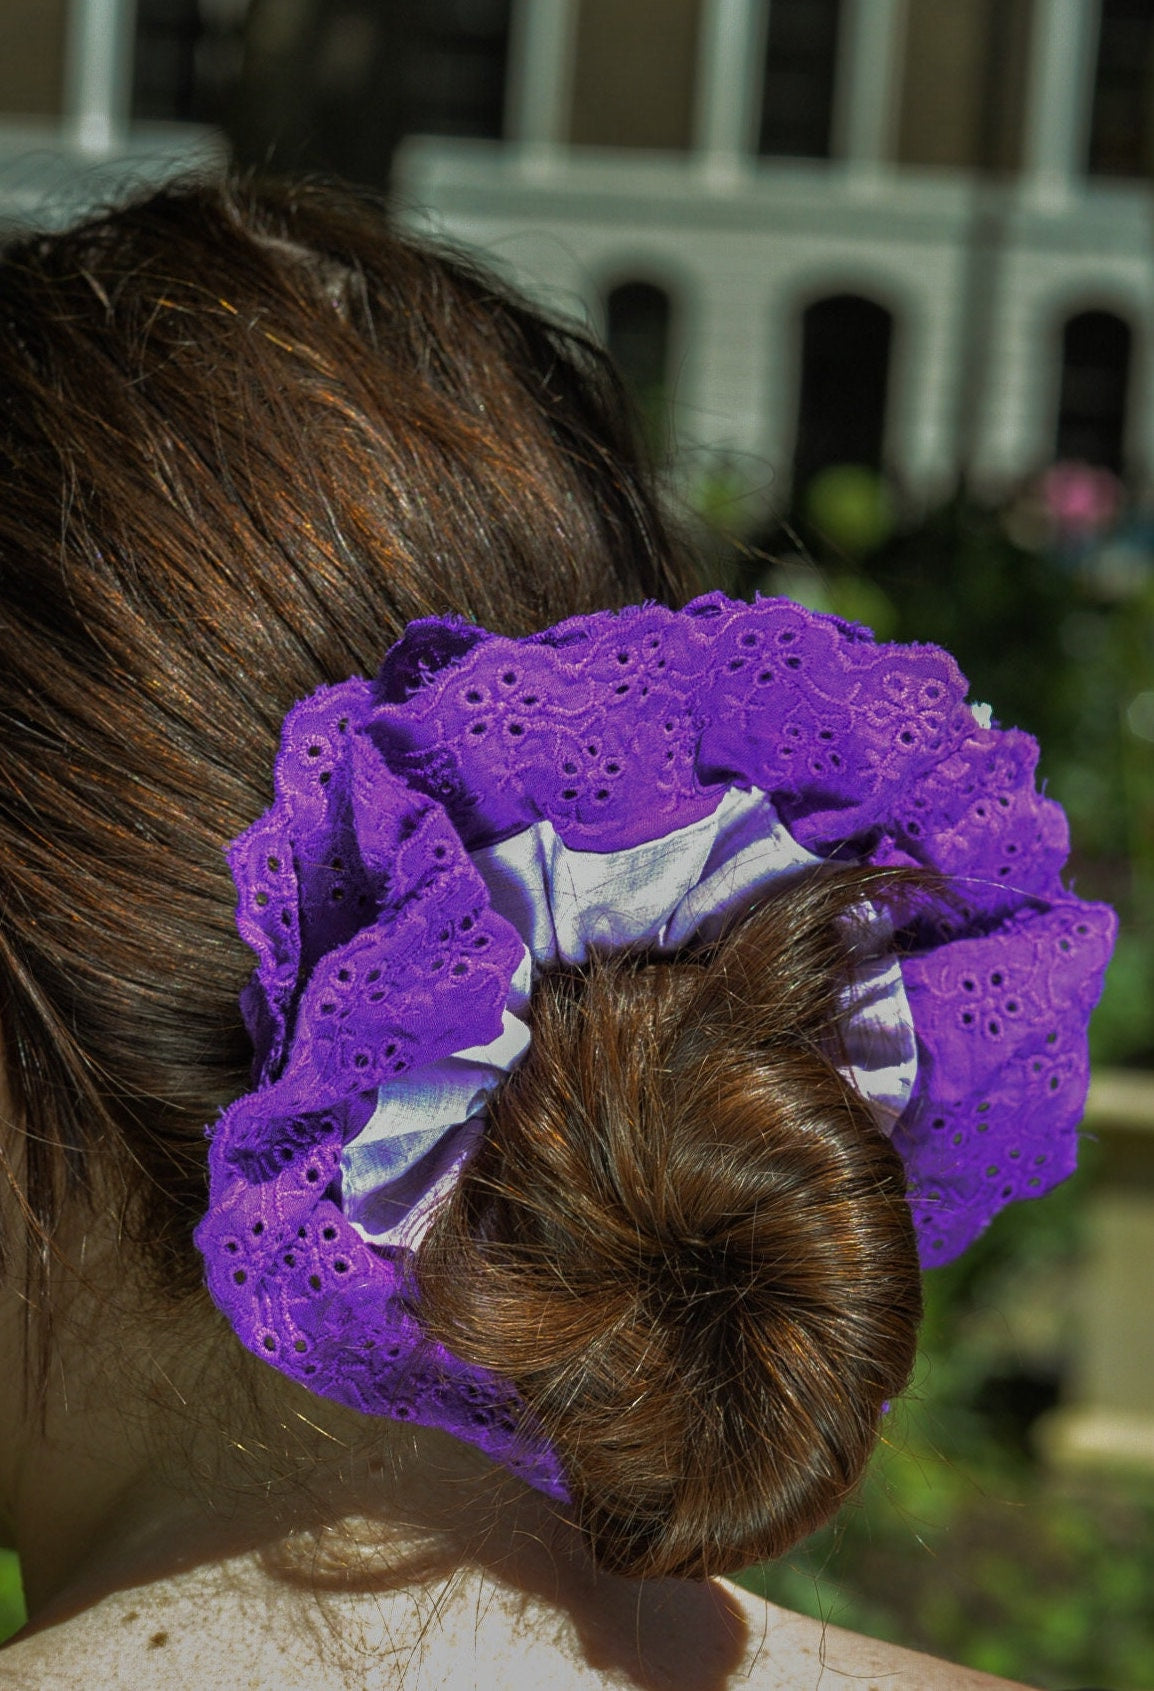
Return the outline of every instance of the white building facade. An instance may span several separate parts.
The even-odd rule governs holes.
[[[965,470],[977,485],[997,493],[1059,456],[1081,456],[1076,415],[1061,422],[1060,405],[1100,410],[1110,372],[1063,371],[1064,330],[1076,363],[1079,322],[1091,337],[1115,324],[1123,368],[1114,371],[1120,442],[1105,454],[1141,488],[1154,468],[1154,351],[1143,327],[1154,319],[1154,184],[1087,172],[1103,0],[1033,0],[1022,29],[1014,103],[1015,157],[1003,171],[902,159],[896,131],[925,96],[911,48],[912,0],[836,0],[826,9],[836,31],[826,157],[776,156],[766,148],[764,101],[789,81],[766,73],[777,0],[701,0],[695,11],[691,128],[685,145],[663,147],[591,145],[581,111],[583,0],[515,0],[505,140],[496,143],[414,137],[402,149],[396,180],[417,221],[485,252],[551,304],[605,329],[607,302],[622,283],[647,283],[669,302],[668,386],[678,448],[743,461],[776,508],[788,503],[805,407],[803,313],[817,302],[850,296],[884,308],[891,320],[879,461],[917,501],[939,497]],[[922,6],[923,35],[935,20]]]
[[[394,180],[406,217],[479,249],[552,306],[606,332],[628,366],[640,333],[642,376],[669,408],[675,454],[735,466],[769,509],[781,510],[817,467],[842,460],[883,468],[916,504],[939,498],[963,475],[997,495],[1057,457],[1085,457],[1123,473],[1140,493],[1154,478],[1154,140],[1154,7],[1146,0],[435,0],[421,0],[412,18],[436,18],[446,40],[505,40],[505,113],[502,139],[411,135],[397,158]],[[351,18],[386,20],[404,38],[403,0],[4,0],[0,16],[0,225],[61,222],[116,191],[227,157],[225,137],[197,124],[131,121],[134,49],[160,14],[189,19],[187,60],[200,51],[194,30],[227,21],[248,57],[298,15],[349,46]],[[13,69],[17,46],[55,82],[36,104]],[[385,97],[366,71],[353,128]],[[465,60],[452,47],[436,74],[448,90]]]
[[[180,123],[132,123],[131,118],[133,66],[136,34],[136,0],[0,0],[0,232],[32,224],[41,227],[65,224],[85,210],[133,187],[143,188],[193,168],[220,168],[228,154],[224,137],[210,127]]]

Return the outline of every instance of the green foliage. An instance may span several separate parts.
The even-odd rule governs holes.
[[[1154,1683],[1154,1486],[1103,1479],[1079,1487],[1045,1469],[1035,1451],[1036,1416],[1059,1397],[1071,1340],[1061,1327],[1079,1265],[1082,1195],[1095,1175],[1096,1147],[1086,1142],[1079,1176],[1044,1199],[1012,1206],[959,1261],[926,1277],[927,1312],[915,1382],[884,1424],[882,1444],[863,1486],[836,1522],[777,1565],[749,1571],[743,1581],[786,1607],[1033,1685],[1147,1691]],[[1154,538],[1129,517],[1130,532],[1075,544],[1055,536],[1026,499],[1001,512],[958,498],[917,524],[867,547],[818,501],[801,516],[746,544],[716,545],[716,581],[732,593],[779,592],[869,626],[883,639],[938,642],[954,653],[971,684],[971,697],[991,703],[996,720],[1030,730],[1041,743],[1040,776],[1071,819],[1072,873],[1083,896],[1105,898],[1119,909],[1123,933],[1091,1035],[1096,1061],[1154,1064]]]
[[[1122,919],[1122,942],[1091,1032],[1096,1061],[1154,1066],[1154,532],[1125,517],[1131,529],[1075,547],[1050,535],[1034,511],[989,509],[959,497],[868,551],[845,546],[837,521],[821,529],[809,515],[779,526],[752,547],[718,534],[715,510],[701,507],[703,525],[715,541],[710,556],[717,582],[734,593],[778,592],[871,627],[881,639],[942,644],[955,655],[971,684],[971,697],[991,704],[996,721],[1028,730],[1041,742],[1040,779],[1066,809],[1072,831],[1071,875],[1081,895],[1113,903]]]
[[[24,1623],[26,1618],[19,1562],[14,1552],[0,1550],[0,1642],[12,1636]]]
[[[810,521],[838,547],[851,556],[873,553],[891,537],[895,523],[894,499],[888,484],[880,474],[861,465],[837,463],[820,471],[805,489],[805,505]]]
[[[834,1523],[779,1564],[748,1571],[742,1582],[785,1607],[1010,1678],[1045,1687],[1110,1686],[1116,1691],[1149,1691],[1154,1677],[1154,1484],[1076,1486],[1050,1475],[1032,1455],[1028,1416],[1011,1412],[990,1385],[1022,1368],[1020,1317],[1014,1309],[1038,1304],[1053,1276],[1077,1261],[1082,1192],[1094,1176],[1093,1155],[1078,1176],[1053,1195],[1006,1211],[963,1259],[926,1277],[927,1313],[913,1388],[885,1421],[881,1445],[863,1487]]]

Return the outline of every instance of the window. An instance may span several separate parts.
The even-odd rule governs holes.
[[[1088,164],[1091,173],[1125,177],[1154,176],[1154,13],[1148,0],[1102,0]]]
[[[407,15],[403,36],[405,107],[408,131],[496,138],[502,134],[510,17],[509,0],[415,0],[408,0],[408,5],[391,8]]]
[[[889,310],[858,295],[841,294],[819,300],[808,307],[802,318],[800,396],[794,466],[794,494],[801,494],[816,472],[835,464],[855,464],[877,469],[882,468],[893,320]]]
[[[770,0],[759,141],[760,154],[820,158],[830,156],[841,0]]]
[[[137,0],[132,106],[133,118],[147,120],[212,121],[216,115],[215,89],[212,85],[210,53],[220,34],[219,19],[206,17],[200,0]],[[243,8],[231,22],[236,35],[243,20]],[[234,76],[240,65],[237,59],[233,65]]]
[[[1125,467],[1125,431],[1133,334],[1127,322],[1109,311],[1089,310],[1068,318],[1062,330],[1062,360],[1056,443],[1057,458],[1078,460],[1122,473]]]
[[[645,281],[631,280],[612,288],[606,299],[606,343],[635,399],[648,446],[657,460],[666,456],[669,444],[669,368],[672,313],[670,295],[662,288]]]
[[[1020,166],[1031,26],[1031,0],[907,0],[906,28],[898,144],[899,162],[912,165],[1010,171]]]
[[[0,7],[0,119],[25,116],[56,117],[62,112],[65,39],[67,16],[65,0],[2,0]]]
[[[138,0],[134,113],[137,117],[209,121],[223,126],[241,160],[279,168],[328,170],[383,187],[388,181],[393,150],[405,133],[498,136],[502,130],[511,0],[165,0]]]

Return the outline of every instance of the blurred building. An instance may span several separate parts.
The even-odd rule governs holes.
[[[410,139],[400,157],[398,180],[411,203],[432,209],[446,231],[494,253],[562,306],[579,301],[631,368],[642,391],[661,387],[672,399],[677,443],[768,464],[775,505],[824,465],[845,461],[885,468],[914,498],[935,496],[965,471],[981,485],[999,489],[1059,456],[1102,464],[1143,484],[1154,469],[1154,353],[1147,330],[1154,294],[1154,6],[1148,0],[520,0],[513,7],[503,140]]]
[[[63,216],[118,175],[149,180],[229,142],[241,159],[334,170],[396,188],[406,215],[485,250],[557,309],[584,314],[615,348],[655,423],[670,417],[674,452],[742,467],[779,508],[824,465],[851,463],[882,469],[916,501],[937,496],[964,474],[996,491],[1061,456],[1119,471],[1140,489],[1154,478],[1154,350],[1146,327],[1154,294],[1154,4],[1149,0],[0,0],[0,219]]]
[[[148,70],[148,56],[137,51],[149,0],[142,0],[139,15],[136,0],[0,0],[0,231],[33,223],[42,226],[64,223],[83,210],[133,185],[143,186],[198,165],[219,166],[228,154],[224,137],[214,125],[188,121],[167,102],[154,122],[139,72]],[[186,28],[184,40],[173,36],[172,70],[189,77],[195,44]],[[243,14],[248,0],[207,0],[208,6]],[[181,9],[176,2],[166,9],[175,15]]]
[[[503,133],[510,26],[509,0],[0,0],[0,225],[55,224],[127,185],[146,183],[198,165],[219,167],[229,155],[260,166],[333,172],[385,188],[397,143],[410,131],[498,138]]]

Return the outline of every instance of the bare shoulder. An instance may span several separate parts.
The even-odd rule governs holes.
[[[733,1679],[753,1691],[818,1691],[830,1691],[834,1685],[858,1686],[867,1691],[931,1691],[1011,1691],[1012,1682],[823,1623],[774,1606],[726,1580],[717,1582],[743,1618],[747,1629],[748,1653],[740,1678]]]
[[[426,1631],[419,1686],[531,1685],[545,1691],[759,1691],[944,1691],[1015,1691],[1010,1682],[818,1622],[771,1605],[729,1582],[640,1582],[599,1579],[580,1592],[574,1586],[545,1600],[467,1581],[439,1606],[436,1624]]]
[[[604,1579],[531,1592],[468,1573],[433,1591],[413,1590],[326,1602],[218,1575],[211,1581],[157,1582],[143,1590],[114,1592],[93,1607],[18,1639],[0,1652],[0,1691],[175,1691],[194,1684],[203,1691],[438,1691],[477,1686],[530,1684],[542,1691],[836,1691],[996,1691],[1009,1683],[784,1611],[725,1581],[642,1583]]]
[[[159,1582],[146,1589],[113,1593],[92,1607],[15,1638],[0,1653],[0,1691],[133,1691],[182,1691],[193,1685],[201,1691],[333,1691],[349,1691],[355,1682],[328,1661],[318,1639],[300,1624],[299,1614],[278,1613],[275,1603],[262,1613],[250,1601],[230,1602],[227,1594],[206,1588],[200,1595]],[[380,1680],[379,1691],[402,1685],[400,1673]]]

